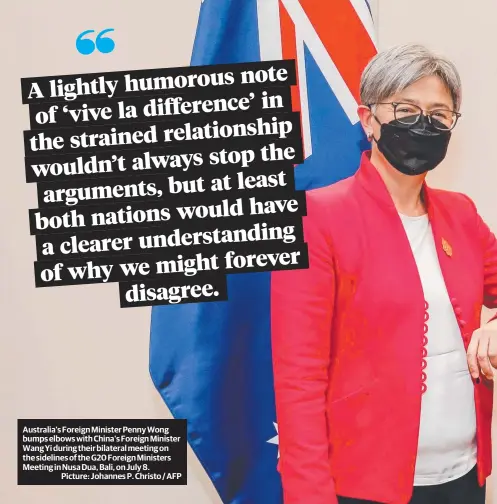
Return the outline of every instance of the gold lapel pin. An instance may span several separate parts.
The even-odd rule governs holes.
[[[450,244],[443,238],[442,239],[442,247],[447,256],[451,257],[452,255],[452,248]]]

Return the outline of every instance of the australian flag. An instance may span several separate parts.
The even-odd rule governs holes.
[[[155,385],[174,417],[188,419],[188,440],[225,504],[280,504],[282,500],[281,480],[277,471],[278,453],[278,436],[275,412],[271,354],[270,312],[271,308],[271,272],[228,275],[228,301],[170,306],[157,306],[152,309],[150,349],[150,374]],[[297,65],[298,81],[292,92],[293,109],[301,112],[305,162],[295,168],[296,189],[306,190],[328,185],[353,174],[357,168],[362,150],[369,147],[361,128],[357,114],[360,74],[376,52],[370,8],[366,0],[202,0],[191,64],[200,65],[251,62],[265,60],[294,59]]]

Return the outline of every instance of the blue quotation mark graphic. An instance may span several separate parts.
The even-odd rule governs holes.
[[[109,37],[104,37],[105,34],[115,30],[112,28],[102,30],[96,37],[94,42],[91,38],[83,38],[88,35],[95,32],[95,30],[86,30],[79,34],[76,40],[76,48],[80,54],[87,55],[92,54],[96,49],[100,52],[105,54],[113,51],[115,47],[115,42]]]

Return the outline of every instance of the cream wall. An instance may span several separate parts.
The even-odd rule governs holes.
[[[148,338],[150,309],[145,308],[119,309],[117,285],[82,286],[35,290],[33,283],[34,239],[29,235],[27,209],[36,206],[35,188],[24,182],[22,131],[28,127],[27,108],[21,106],[19,78],[25,76],[91,72],[188,65],[200,0],[144,0],[140,2],[112,0],[87,0],[83,3],[58,0],[21,0],[2,3],[0,15],[2,122],[0,126],[0,144],[3,157],[3,181],[0,185],[0,324],[0,446],[0,502],[7,504],[84,504],[133,503],[220,504],[219,500],[194,456],[189,456],[189,483],[187,487],[136,486],[66,487],[16,487],[16,419],[20,417],[46,418],[161,418],[169,415],[148,376]],[[433,185],[466,192],[475,200],[482,214],[492,228],[497,231],[497,212],[493,204],[497,177],[492,165],[493,123],[497,103],[494,98],[497,69],[493,57],[497,44],[497,32],[494,28],[497,6],[493,0],[470,2],[443,0],[382,0],[374,8],[378,16],[379,48],[402,42],[421,42],[443,51],[456,61],[464,80],[463,119],[456,129],[448,158],[430,178]],[[115,28],[116,51],[109,55],[80,56],[73,48],[75,35],[86,29]]]

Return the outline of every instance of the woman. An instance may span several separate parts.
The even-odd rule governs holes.
[[[363,154],[357,174],[345,180],[307,193],[307,215],[304,219],[304,230],[309,252],[309,269],[272,273],[272,339],[281,472],[285,504],[385,503],[390,504],[484,504],[485,480],[491,471],[492,366],[496,365],[497,336],[495,319],[480,328],[481,306],[497,307],[497,241],[466,195],[433,189],[426,185],[424,177],[444,159],[452,132],[460,115],[460,79],[454,64],[417,45],[396,47],[377,55],[367,66],[361,80],[361,105],[357,111],[373,149]]]

